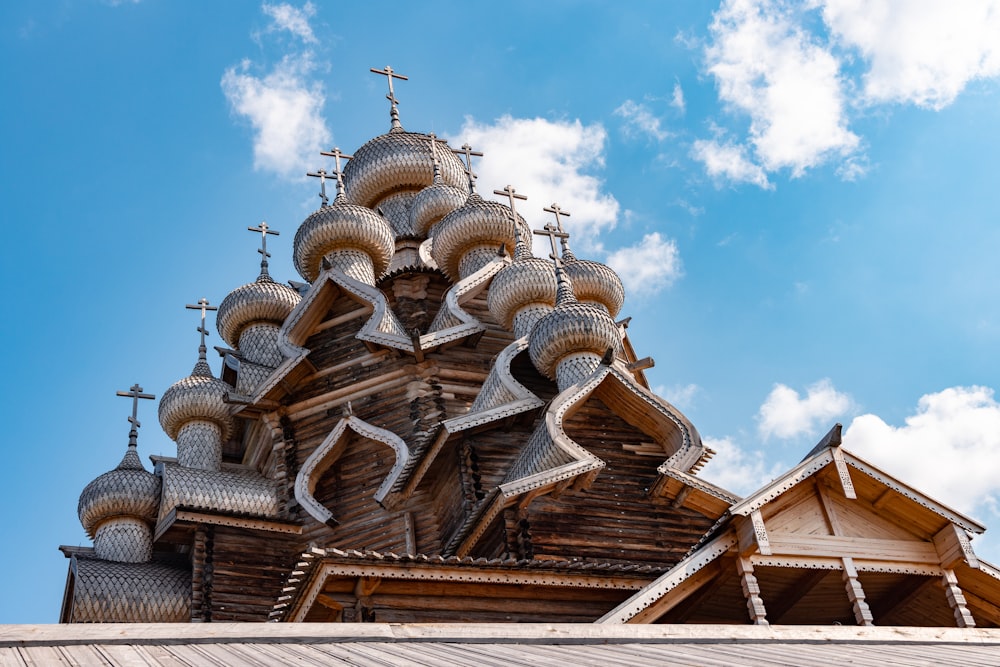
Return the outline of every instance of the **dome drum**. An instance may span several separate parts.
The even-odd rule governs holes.
[[[268,321],[258,321],[246,325],[240,332],[237,348],[244,359],[252,363],[267,366],[273,368],[278,366],[283,361],[283,356],[278,347],[278,338],[280,331],[280,326]]]
[[[512,324],[512,329],[516,338],[521,338],[530,334],[537,323],[543,318],[553,311],[551,304],[536,302],[519,307],[514,316]]]
[[[219,470],[221,466],[223,440],[222,435],[222,430],[216,423],[202,420],[188,420],[180,429],[176,439],[177,447],[177,459],[180,466],[205,470]]]
[[[135,563],[149,562],[152,557],[152,528],[146,521],[133,517],[126,517],[122,516],[106,521],[99,526],[94,537],[94,547],[97,557],[106,560],[118,562]]]
[[[603,356],[591,351],[571,353],[565,356],[557,363],[555,372],[557,385],[561,391],[587,377],[593,373],[599,366]]]

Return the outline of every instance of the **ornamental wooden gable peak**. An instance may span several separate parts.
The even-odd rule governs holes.
[[[977,558],[970,544],[970,535],[984,532],[984,526],[920,493],[841,447],[839,425],[797,466],[743,500],[734,503],[702,544],[666,574],[604,616],[601,622],[661,622],[898,625],[980,627],[1000,627],[1000,571]]]

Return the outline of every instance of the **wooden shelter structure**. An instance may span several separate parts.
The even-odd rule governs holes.
[[[391,86],[391,129],[347,155],[334,148],[332,171],[319,170],[322,205],[299,226],[291,250],[303,283],[280,284],[269,276],[267,239],[277,233],[261,223],[261,272],[214,307],[202,299],[199,356],[192,372],[169,388],[159,401],[159,421],[177,445],[177,457],[153,457],[154,471],[146,471],[137,454],[137,402],[151,396],[135,385],[129,444],[121,464],[86,487],[78,509],[94,548],[61,547],[70,560],[62,622],[443,622],[813,624],[1000,627],[1000,570],[976,558],[968,539],[984,526],[936,502],[842,449],[839,425],[796,468],[744,499],[697,475],[712,454],[684,414],[650,390],[643,372],[653,361],[637,357],[620,314],[625,289],[610,267],[572,254],[558,205],[543,209],[556,217],[539,231],[552,242],[552,262],[531,256],[531,228],[516,208],[525,198],[507,185],[507,205],[477,195],[470,146],[454,150],[433,135],[404,131]],[[224,343],[220,377],[208,366],[205,320],[211,310]],[[325,193],[328,177],[338,185],[332,202]]]

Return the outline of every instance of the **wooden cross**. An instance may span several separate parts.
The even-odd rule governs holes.
[[[370,68],[370,72],[382,75],[387,76],[389,93],[386,97],[391,102],[391,115],[393,127],[401,127],[398,114],[398,101],[394,96],[393,78],[404,80],[408,80],[408,77],[395,73],[388,64],[382,71],[374,68]]]
[[[262,221],[257,227],[248,227],[247,231],[258,232],[261,234],[261,239],[262,247],[258,251],[262,256],[261,268],[263,272],[266,272],[268,264],[267,258],[271,256],[266,249],[266,239],[267,235],[280,235],[278,231],[270,229],[266,222]]]
[[[199,359],[205,360],[207,351],[205,339],[209,332],[205,327],[206,315],[207,311],[215,311],[219,309],[214,306],[210,306],[208,300],[203,297],[195,305],[187,304],[186,309],[201,310],[201,326],[197,329],[201,334],[201,340],[199,348]]]
[[[129,446],[136,446],[137,430],[141,425],[137,418],[137,408],[139,399],[155,399],[155,395],[142,393],[144,389],[136,383],[127,392],[123,391],[117,391],[115,395],[125,397],[131,397],[133,400],[132,415],[127,419],[131,425],[129,436]]]
[[[570,217],[570,213],[561,209],[557,203],[554,203],[549,207],[542,208],[544,212],[554,213],[557,230],[565,235],[560,238],[564,257],[570,252],[568,246],[568,234],[566,234],[562,224],[561,216]]]
[[[320,169],[315,172],[307,172],[306,176],[320,178],[321,186],[321,192],[319,195],[321,199],[323,208],[324,207],[328,206],[329,202],[326,192],[325,181],[328,176],[324,169]]]
[[[343,153],[338,147],[334,147],[331,151],[321,151],[320,155],[334,158],[335,162],[335,169],[333,173],[336,175],[338,194],[338,196],[344,194],[343,173],[341,166],[341,159],[349,160],[354,156]]]
[[[550,223],[546,223],[542,230],[533,230],[534,234],[542,236],[548,236],[550,240],[551,250],[550,258],[554,261],[557,268],[561,268],[561,263],[557,251],[556,238],[565,238],[569,235],[559,230]]]
[[[472,167],[471,159],[473,156],[478,157],[483,157],[483,152],[473,151],[471,147],[467,142],[459,149],[451,149],[454,154],[465,156],[465,170],[469,180],[469,188],[471,193],[475,193],[475,182],[477,175],[473,172]]]
[[[494,190],[494,194],[503,196],[506,195],[509,201],[509,205],[511,212],[511,219],[514,229],[516,245],[520,246],[523,242],[520,235],[520,230],[517,221],[517,215],[516,211],[515,200],[528,200],[525,195],[516,193],[514,187],[508,184],[503,190]]]

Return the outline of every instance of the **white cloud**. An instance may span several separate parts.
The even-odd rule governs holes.
[[[783,384],[776,384],[759,410],[757,419],[759,432],[765,440],[773,436],[783,439],[787,439],[802,435],[814,435],[820,427],[828,428],[830,421],[847,413],[853,408],[853,403],[849,395],[837,391],[829,379],[824,379],[808,387],[804,398],[795,390]]]
[[[698,477],[732,492],[745,496],[761,487],[779,475],[785,469],[781,463],[774,463],[769,467],[766,463],[766,456],[762,450],[747,451],[737,445],[731,437],[719,438],[705,437],[702,442],[708,447],[716,451],[716,455],[710,460],[698,474]]]
[[[310,2],[306,2],[301,9],[295,7],[287,3],[272,5],[264,3],[261,10],[272,19],[268,32],[279,30],[286,30],[301,39],[304,43],[313,44],[318,42],[309,23],[309,19],[316,14],[316,7]]]
[[[653,114],[646,105],[634,102],[630,98],[615,109],[614,114],[625,119],[623,131],[627,137],[634,137],[640,134],[648,135],[658,141],[662,141],[670,137],[671,133],[662,129],[660,119]],[[683,96],[680,101],[683,105]]]
[[[610,253],[607,258],[607,263],[621,277],[627,293],[639,296],[649,296],[669,286],[682,275],[681,261],[676,243],[670,239],[662,239],[658,231],[644,236],[641,242],[637,245],[618,249]]]
[[[937,0],[824,0],[822,11],[823,18],[835,39],[844,47],[858,50],[870,66],[863,76],[863,92],[867,103],[903,102],[939,110],[951,103],[971,80],[1000,75],[1000,0],[954,0],[948,3]]]
[[[989,510],[997,514],[1000,500],[1000,407],[991,388],[975,386],[971,387],[955,387],[921,397],[915,414],[906,418],[903,426],[891,426],[873,414],[862,415],[854,419],[844,435],[844,448],[881,467],[904,482],[968,514]]]
[[[727,0],[717,11],[710,29],[712,40],[705,52],[708,72],[715,77],[720,99],[734,109],[750,115],[749,141],[761,165],[769,172],[789,167],[795,177],[833,155],[848,155],[857,147],[859,138],[847,129],[843,87],[838,59],[799,25],[800,18],[790,6],[769,0]]]
[[[653,388],[653,392],[667,400],[669,403],[682,410],[690,409],[693,405],[695,396],[703,390],[696,384],[691,383],[686,385],[676,385],[670,386],[662,385],[658,385]]]
[[[722,144],[715,140],[695,140],[692,149],[692,157],[702,162],[705,166],[706,171],[711,177],[721,180],[727,180],[737,183],[745,182],[753,184],[765,189],[773,189],[773,185],[769,181],[763,168],[747,158],[745,147],[731,143]]]
[[[788,168],[793,178],[827,161],[837,163],[836,175],[849,182],[865,176],[869,167],[860,138],[848,127],[852,114],[866,113],[878,105],[903,103],[938,110],[952,103],[972,80],[1000,77],[1000,0],[811,0],[803,4],[783,0],[724,0],[713,16],[704,53],[706,71],[716,80],[719,99],[738,116],[750,119],[745,139],[739,145],[697,142],[692,155],[706,163],[710,173],[760,185],[764,179],[747,166],[756,164],[764,175]]]
[[[671,105],[677,109],[683,114],[686,108],[686,103],[682,87],[679,83],[675,83],[672,94]]]
[[[269,73],[262,77],[257,77],[250,73],[251,64],[245,60],[240,66],[227,69],[221,81],[222,89],[234,112],[250,121],[254,131],[254,168],[271,170],[287,177],[300,176],[306,169],[314,155],[331,141],[331,134],[321,113],[325,98],[322,83],[308,80],[314,68],[309,53],[297,56],[287,56]]]
[[[519,205],[518,210],[532,226],[543,224],[550,216],[541,209],[555,202],[572,214],[566,221],[573,249],[585,252],[600,250],[599,234],[614,228],[620,207],[613,195],[601,193],[603,182],[591,172],[604,166],[604,151],[607,134],[600,124],[584,126],[580,121],[552,121],[541,118],[515,118],[505,115],[492,124],[478,122],[468,116],[458,136],[449,137],[452,146],[467,142],[485,155],[474,167],[479,176],[478,190],[483,197],[494,198],[493,191],[510,184],[530,199]],[[539,255],[547,256],[549,247],[537,245]]]

